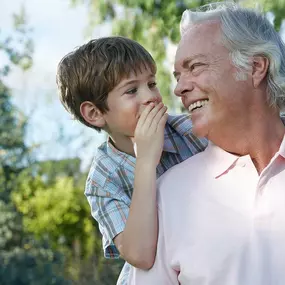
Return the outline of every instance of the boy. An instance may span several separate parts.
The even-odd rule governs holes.
[[[109,134],[108,140],[99,147],[94,159],[87,179],[85,193],[91,208],[92,215],[98,223],[103,237],[103,244],[105,257],[110,258],[122,257],[132,265],[144,269],[150,269],[155,259],[157,235],[156,179],[168,169],[204,149],[206,145],[206,140],[200,140],[191,134],[191,124],[187,115],[173,116],[167,116],[166,107],[162,104],[161,96],[155,82],[156,65],[152,57],[141,45],[134,41],[123,37],[107,37],[93,40],[65,56],[59,64],[57,75],[57,82],[61,101],[68,111],[84,124],[98,131],[103,130]],[[126,280],[123,275],[116,284],[125,284]]]

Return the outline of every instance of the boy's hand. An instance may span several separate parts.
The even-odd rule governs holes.
[[[167,107],[162,103],[155,105],[151,103],[146,106],[141,115],[138,121],[136,128],[134,137],[135,145],[135,151],[137,159],[142,160],[149,164],[150,163],[154,163],[156,167],[160,160],[161,154],[163,149],[164,139],[164,130],[167,119],[167,112],[166,114]]]

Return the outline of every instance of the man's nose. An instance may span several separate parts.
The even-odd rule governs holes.
[[[174,92],[176,96],[181,97],[185,96],[187,93],[192,91],[194,87],[193,84],[193,83],[188,77],[188,79],[181,76],[175,87]]]

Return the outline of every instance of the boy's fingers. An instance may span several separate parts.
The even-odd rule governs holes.
[[[165,106],[163,106],[155,115],[152,120],[152,124],[157,125],[160,120],[163,116],[167,110],[167,107]]]
[[[158,125],[160,121],[163,117],[167,110],[167,107],[165,106],[163,106],[156,114],[151,123],[149,127],[150,130],[154,132],[157,130]]]
[[[145,126],[143,127],[150,128],[152,124],[154,119],[164,107],[163,103],[161,102],[155,106],[149,113],[145,120],[144,125]]]
[[[168,115],[167,113],[164,113],[161,119],[158,123],[157,126],[157,130],[158,132],[163,131],[164,131],[165,125],[167,121]]]
[[[148,104],[142,112],[138,121],[137,126],[138,127],[142,127],[140,126],[144,125],[146,119],[151,111],[154,107],[154,102],[153,104],[152,102]]]

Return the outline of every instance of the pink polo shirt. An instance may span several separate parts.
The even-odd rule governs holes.
[[[173,285],[177,284],[188,285],[285,285],[285,136],[279,150],[259,176],[249,155],[239,157],[226,152],[211,143],[205,151],[190,158],[166,172],[158,181],[159,232],[157,254],[155,263],[151,270],[145,271],[132,268],[129,284],[134,285]]]

